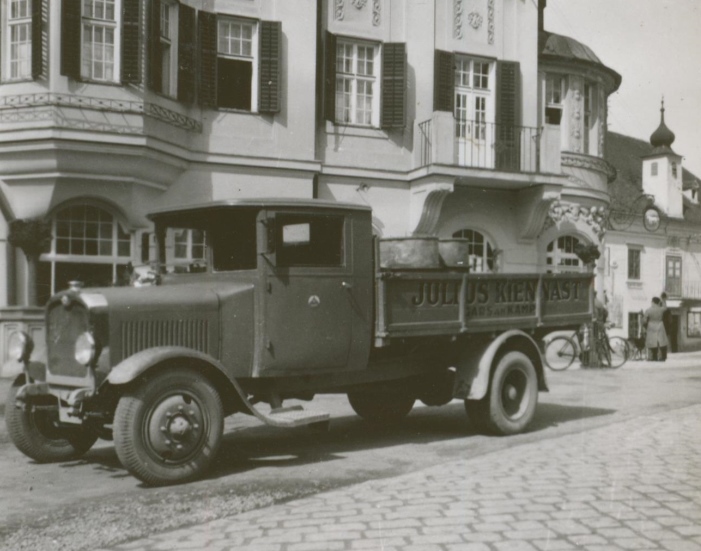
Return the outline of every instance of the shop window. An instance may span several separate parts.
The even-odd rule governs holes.
[[[478,231],[470,229],[463,229],[453,233],[452,237],[464,239],[468,240],[468,265],[471,273],[490,273],[495,271],[495,247],[485,235]]]
[[[691,311],[687,313],[687,337],[692,338],[701,338],[701,312],[691,312]]]
[[[643,312],[628,312],[628,339],[638,339],[643,337]]]
[[[579,272],[583,271],[583,264],[575,252],[575,248],[581,241],[575,236],[566,235],[559,237],[548,244],[546,254],[546,259],[547,271],[550,273]]]

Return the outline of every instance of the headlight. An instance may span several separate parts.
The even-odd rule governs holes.
[[[21,362],[28,361],[34,348],[34,344],[32,338],[27,333],[20,331],[11,334],[8,350],[9,356],[14,359]]]
[[[87,366],[93,363],[97,354],[97,344],[92,334],[88,332],[83,332],[78,338],[75,343],[74,356],[77,362]]]

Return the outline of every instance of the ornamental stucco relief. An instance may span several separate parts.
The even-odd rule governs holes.
[[[463,15],[464,9],[463,0],[454,0],[454,38],[462,39],[464,35],[463,30]]]
[[[345,7],[344,4],[344,0],[335,0],[335,3],[334,16],[336,20],[343,20],[345,15],[344,11]]]
[[[488,0],[488,40],[489,44],[493,44],[495,35],[495,20],[494,22],[495,15],[494,0]]]
[[[381,22],[381,0],[373,0],[373,16],[372,20],[374,26],[379,26]]]
[[[589,207],[583,206],[577,203],[567,202],[558,200],[553,202],[550,207],[547,218],[544,225],[544,230],[564,222],[569,222],[575,224],[583,224],[590,227],[591,230],[601,242],[606,232],[606,227],[607,212],[605,208],[595,206]]]
[[[468,16],[468,21],[471,27],[477,30],[480,28],[483,22],[483,17],[477,12],[472,11]]]

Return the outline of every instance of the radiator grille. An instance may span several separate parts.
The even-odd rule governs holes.
[[[125,358],[135,353],[148,348],[159,346],[181,346],[208,353],[208,340],[207,321],[200,319],[187,319],[185,320],[143,320],[124,322],[121,327],[122,351],[122,357]]]

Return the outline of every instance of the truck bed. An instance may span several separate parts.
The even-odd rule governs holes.
[[[461,271],[433,270],[420,271],[408,270],[381,270],[376,273],[376,339],[440,335],[454,335],[505,330],[510,328],[547,330],[568,326],[577,326],[591,320],[593,309],[592,274],[469,274]]]

